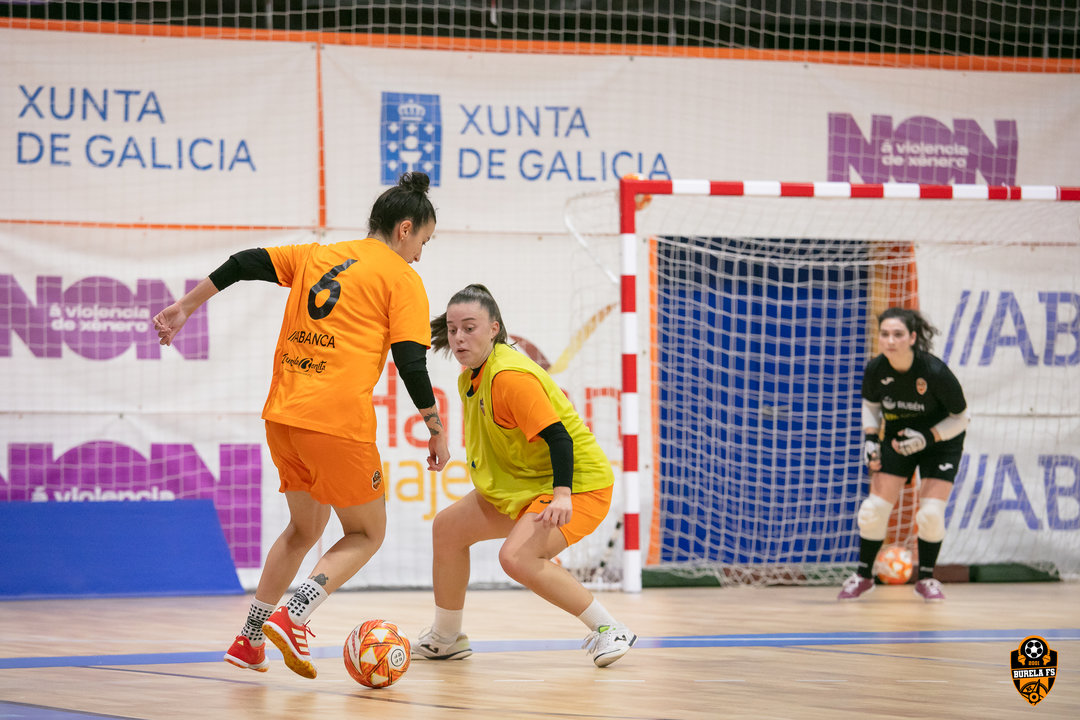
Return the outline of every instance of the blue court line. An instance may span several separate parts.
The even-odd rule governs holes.
[[[1080,640],[1080,628],[1057,628],[1059,629],[961,630],[884,632],[783,633],[655,637],[640,637],[635,648],[744,647],[788,647],[816,645],[900,644],[962,642],[1002,642],[1018,643],[1028,636],[1037,635],[1050,642]],[[57,667],[127,666],[216,662],[223,660],[224,650],[212,652],[181,652],[72,656],[0,658],[0,670]],[[516,640],[472,641],[473,651],[478,653],[580,650],[581,641],[572,639]],[[312,658],[339,657],[342,651],[340,646],[310,648]],[[267,655],[275,660],[281,657],[276,648],[268,648]]]
[[[0,701],[0,716],[6,720],[86,720],[92,718],[104,718],[110,720],[139,720],[133,717],[101,714],[87,711],[87,712],[60,709],[22,703]]]

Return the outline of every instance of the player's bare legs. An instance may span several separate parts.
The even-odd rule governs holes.
[[[514,528],[514,521],[497,510],[474,490],[449,507],[439,512],[433,522],[433,585],[436,607],[457,611],[463,609],[470,572],[470,547],[480,541],[505,537]]]
[[[323,576],[327,579],[323,588],[328,594],[339,588],[343,583],[354,576],[371,558],[380,547],[385,537],[386,521],[385,503],[381,498],[361,505],[334,509],[342,525],[344,536],[325,552],[312,571],[312,577]]]
[[[264,626],[273,616],[278,603],[289,587],[307,553],[320,537],[329,518],[329,507],[316,502],[308,493],[300,491],[288,491],[284,493],[290,512],[290,522],[269,550],[245,626],[225,655],[225,661],[242,668],[265,672],[269,665],[264,652]],[[307,671],[314,678],[314,668]]]
[[[499,558],[501,566],[509,576],[552,604],[575,616],[580,615],[592,603],[593,595],[564,568],[550,561],[567,546],[565,538],[559,528],[547,528],[537,521],[537,513],[528,513],[517,522],[500,549]]]
[[[274,543],[268,553],[255,595],[256,600],[271,604],[278,603],[296,575],[305,556],[321,536],[330,517],[330,507],[317,502],[307,492],[289,491],[284,493],[290,512],[289,524]]]
[[[433,586],[435,601],[435,619],[431,627],[421,633],[413,648],[414,656],[429,659],[462,659],[472,654],[467,635],[461,632],[464,605],[470,573],[470,547],[477,542],[506,536],[513,527],[513,520],[503,515],[474,490],[449,507],[439,512],[433,521]]]
[[[899,499],[901,491],[906,483],[906,479],[902,477],[881,472],[875,472],[871,478],[870,489],[870,493],[884,499],[895,506]]]
[[[527,513],[517,521],[500,550],[499,557],[502,568],[509,576],[552,604],[576,617],[591,630],[581,647],[587,650],[597,666],[606,667],[625,655],[636,641],[637,637],[627,626],[619,623],[571,573],[550,560],[567,547],[567,542],[560,528],[545,526],[536,513]]]
[[[385,533],[385,504],[381,497],[361,505],[335,508],[345,535],[320,558],[308,579],[301,583],[290,600],[272,613],[262,626],[263,633],[280,650],[289,669],[304,677],[313,678],[318,674],[311,660],[307,635],[314,635],[307,622],[311,614],[329,595],[357,572],[372,556],[382,543]],[[295,504],[321,519],[321,527],[325,526],[329,510],[328,505],[315,512],[311,505],[320,505],[309,496],[308,500],[296,500]]]

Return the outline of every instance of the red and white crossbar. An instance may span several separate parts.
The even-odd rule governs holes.
[[[974,184],[942,185],[910,183],[893,183],[861,184],[842,182],[723,181],[699,180],[640,180],[623,178],[620,184],[620,201],[623,232],[628,218],[633,218],[634,196],[640,194],[769,197],[866,198],[903,199],[939,199],[1017,201],[1021,200],[1080,201],[1080,187],[1036,185],[978,185]]]
[[[623,590],[629,592],[641,591],[641,578],[639,470],[639,405],[637,360],[639,352],[636,307],[637,250],[636,243],[636,195],[697,195],[763,197],[789,197],[1015,201],[1080,201],[1080,187],[1031,185],[1009,186],[979,185],[941,185],[910,183],[859,184],[844,182],[719,181],[703,180],[646,180],[627,177],[620,180],[620,231],[622,242],[621,298],[622,352],[621,426],[623,443],[623,479],[625,492]]]

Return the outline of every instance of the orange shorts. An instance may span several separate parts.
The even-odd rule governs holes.
[[[383,496],[385,491],[381,469],[381,459],[376,445],[273,422],[265,421],[269,449],[280,476],[280,491],[306,491],[318,502],[338,507],[348,507],[364,504]]]
[[[593,532],[609,513],[613,490],[613,485],[608,487],[586,492],[572,494],[572,513],[570,522],[559,528],[567,542],[567,546],[572,545]],[[520,512],[516,520],[528,513],[541,513],[553,497],[552,493],[539,496]]]

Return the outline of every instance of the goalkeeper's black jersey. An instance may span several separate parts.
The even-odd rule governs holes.
[[[901,373],[893,369],[884,354],[874,357],[867,365],[862,381],[862,397],[871,402],[880,403],[885,421],[885,442],[891,442],[902,428],[913,428],[929,437],[931,428],[950,414],[959,414],[966,410],[966,401],[960,383],[944,362],[934,355],[915,350],[913,365],[905,372]],[[945,442],[962,443],[965,432]]]

